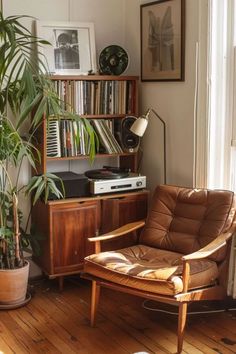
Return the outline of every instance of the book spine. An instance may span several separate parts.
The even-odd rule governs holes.
[[[61,147],[62,157],[67,157],[66,140],[66,133],[65,120],[63,119],[64,120],[60,120],[60,131],[61,143]]]

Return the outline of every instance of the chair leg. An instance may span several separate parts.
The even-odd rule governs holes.
[[[100,286],[99,284],[98,286],[96,281],[92,281],[92,288],[91,305],[91,318],[90,323],[93,328],[95,324],[97,310],[100,294]]]
[[[180,303],[179,306],[178,323],[178,350],[177,352],[178,354],[182,352],[183,344],[184,333],[186,322],[187,312],[187,308],[188,304],[186,303]]]

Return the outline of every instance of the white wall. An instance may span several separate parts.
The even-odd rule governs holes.
[[[200,1],[192,0],[186,0],[186,24],[185,63],[185,82],[143,82],[141,85],[141,108],[144,113],[148,107],[152,107],[165,120],[167,127],[167,183],[186,186],[193,186],[194,150],[194,106],[195,86],[196,52],[196,42],[199,41],[199,21],[200,17],[199,8]],[[163,183],[163,134],[162,125],[154,115],[152,115],[146,132],[143,138],[143,148],[144,152],[142,170],[148,177],[149,188],[152,190],[159,183]],[[147,3],[147,1],[141,1],[141,3]]]
[[[5,16],[19,14],[30,15],[40,20],[53,21],[66,21],[93,22],[95,27],[95,36],[97,53],[97,57],[102,49],[106,46],[112,44],[119,44],[124,47],[125,35],[125,25],[124,8],[125,0],[49,0],[41,0],[40,2],[37,0],[3,0],[3,12]]]

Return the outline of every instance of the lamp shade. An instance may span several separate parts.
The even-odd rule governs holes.
[[[146,113],[147,114],[143,115],[136,119],[132,126],[130,127],[130,131],[136,135],[140,137],[142,137],[144,134],[148,124],[149,116],[151,112],[159,119],[163,126],[164,144],[163,151],[164,149],[164,184],[166,184],[166,124],[165,122],[154,109],[150,108],[152,109],[149,108]]]
[[[131,131],[132,132],[138,136],[142,137],[143,136],[145,131],[147,127],[148,121],[146,117],[138,117],[133,124],[130,129]]]

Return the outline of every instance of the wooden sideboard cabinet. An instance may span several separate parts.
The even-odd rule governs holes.
[[[96,235],[110,231],[129,222],[135,221],[146,218],[147,212],[148,193],[146,190],[127,193],[109,195],[83,198],[78,198],[50,201],[46,204],[40,202],[33,208],[33,223],[44,236],[44,238],[41,242],[41,253],[39,257],[34,257],[34,261],[40,266],[43,272],[51,278],[59,277],[60,285],[61,289],[63,285],[63,276],[80,273],[83,268],[83,263],[84,257],[94,252],[93,246],[87,239]],[[104,250],[111,249],[114,247],[124,247],[133,241],[128,237],[127,239],[110,242],[105,242]]]
[[[69,112],[75,112],[83,118],[95,120],[103,120],[110,124],[114,135],[120,136],[120,130],[122,120],[128,116],[138,116],[138,86],[139,78],[135,76],[90,75],[74,76],[55,75],[50,78],[55,86],[56,91],[64,104],[66,110],[69,109]],[[62,163],[73,161],[78,162],[89,159],[89,155],[83,155],[82,152],[72,156],[64,156],[61,152],[54,156],[48,155],[47,144],[47,140],[51,142],[51,135],[48,139],[48,122],[45,118],[42,125],[37,130],[35,134],[38,143],[38,147],[41,154],[41,159],[37,166],[38,173],[46,173],[49,166],[52,166],[55,162]],[[98,152],[96,155],[96,160],[108,159],[117,157],[119,166],[123,168],[128,168],[131,172],[136,172],[138,168],[138,151],[122,147],[123,152],[116,153]],[[57,121],[58,117],[51,116],[51,120]],[[108,87],[114,87],[115,89],[108,92]],[[83,92],[82,99],[79,92]],[[96,102],[99,106],[95,110]],[[85,105],[90,102],[89,108]],[[61,122],[63,122],[62,116],[60,118]],[[93,91],[90,87],[94,87]]]

